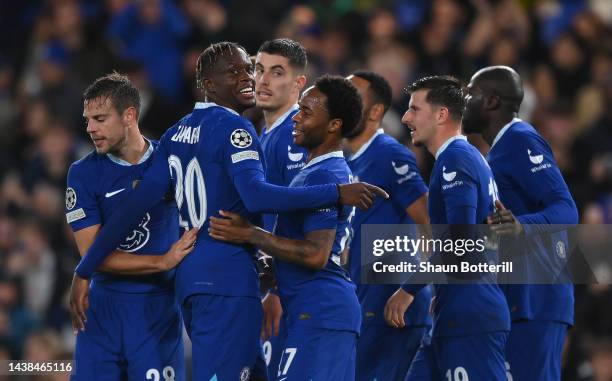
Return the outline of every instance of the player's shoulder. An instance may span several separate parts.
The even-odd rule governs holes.
[[[454,162],[463,163],[470,162],[475,157],[479,154],[478,150],[467,141],[467,139],[461,138],[462,139],[457,139],[447,146],[442,153],[439,154],[437,161],[442,162]]]
[[[485,160],[479,151],[465,139],[458,139],[447,147],[437,158],[438,166],[440,167],[453,168],[451,169],[467,173],[473,173],[482,167],[486,166]]]
[[[391,136],[386,134],[381,134],[378,138],[374,143],[376,148],[375,152],[377,158],[386,159],[400,158],[407,159],[414,161],[416,160],[414,153],[407,147]]]
[[[506,132],[500,141],[504,143],[503,145],[508,149],[512,149],[514,147],[521,147],[530,144],[535,144],[537,145],[546,144],[544,139],[534,127],[530,124],[521,120],[514,123]]]
[[[100,155],[94,150],[88,153],[88,154],[76,161],[71,164],[69,169],[69,173],[74,174],[82,174],[91,173],[91,171],[96,169],[104,158],[104,155]]]
[[[337,157],[330,157],[313,165],[307,166],[302,169],[305,173],[306,177],[305,181],[306,185],[314,185],[334,183],[344,183],[349,182],[351,175],[350,169],[344,158],[339,156]]]

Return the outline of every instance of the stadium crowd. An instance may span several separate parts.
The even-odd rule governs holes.
[[[605,0],[403,0],[392,1],[348,0],[289,1],[201,0],[41,0],[0,2],[0,359],[25,359],[39,361],[70,358],[74,343],[66,295],[79,257],[63,213],[67,171],[71,163],[92,149],[82,118],[82,91],[96,78],[114,70],[128,74],[142,94],[140,125],[146,136],[156,139],[202,97],[194,85],[197,55],[212,42],[226,40],[239,42],[252,54],[265,39],[282,36],[301,42],[309,53],[309,80],[325,73],[345,75],[361,67],[380,73],[392,84],[393,104],[383,124],[386,132],[410,146],[410,136],[400,120],[410,98],[401,89],[423,75],[450,74],[467,81],[476,70],[487,65],[508,65],[516,69],[524,79],[526,92],[520,116],[535,125],[552,146],[556,158],[578,206],[582,224],[612,224],[612,2]],[[612,381],[612,289],[611,285],[576,285],[576,323],[568,337],[564,365],[564,380]],[[434,159],[423,149],[413,149],[426,179]],[[484,142],[474,139],[473,143],[485,150]]]

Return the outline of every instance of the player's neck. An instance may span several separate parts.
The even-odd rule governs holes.
[[[116,156],[125,161],[131,164],[137,164],[146,152],[148,148],[148,143],[140,133],[137,127],[134,130],[133,136],[128,136],[126,143],[116,154]]]
[[[444,128],[437,134],[431,140],[426,146],[427,149],[434,157],[438,151],[443,144],[453,137],[461,135],[459,126],[448,126]]]
[[[484,140],[491,146],[496,137],[504,126],[511,122],[513,119],[517,117],[517,113],[497,115],[491,119],[488,128],[484,128],[482,135]]]
[[[263,114],[265,122],[265,127],[267,132],[278,120],[278,119],[291,109],[296,102],[291,102],[278,109],[274,110],[263,110]]]
[[[365,127],[362,133],[352,138],[346,139],[346,145],[350,152],[354,154],[365,144],[371,139],[380,127],[380,124],[376,123],[374,124],[370,124]]]
[[[341,145],[341,141],[325,142],[320,145],[309,150],[308,159],[307,161],[309,162],[317,157],[336,151],[341,151],[342,149]]]

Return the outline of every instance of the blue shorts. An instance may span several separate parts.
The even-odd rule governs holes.
[[[193,381],[230,380],[248,380],[252,371],[258,354],[262,351],[259,338],[262,321],[261,301],[257,298],[245,297],[232,297],[204,294],[196,294],[187,298],[183,305],[183,316],[186,329],[192,343]]]
[[[273,380],[277,377],[278,367],[282,352],[283,351],[287,333],[286,329],[285,318],[282,317],[279,324],[279,336],[272,336],[267,340],[262,342],[262,355],[258,357],[253,374],[253,377],[257,380]]]
[[[297,323],[293,326],[288,328],[285,346],[282,352],[276,379],[278,381],[327,381],[355,381],[355,365],[357,334],[353,332],[332,330],[310,327]]]
[[[357,343],[356,381],[388,381],[403,380],[421,343],[424,334],[429,331],[429,327],[423,326],[398,329],[387,326],[370,324],[361,326],[361,333]]]
[[[507,381],[508,377],[505,359],[505,347],[508,336],[508,332],[496,332],[483,334],[453,337],[433,337],[428,344],[429,338],[424,339],[406,377],[406,381],[438,380],[443,381],[483,380],[492,381]]]
[[[182,338],[182,327],[180,313],[172,293],[160,294],[126,294],[96,288],[90,291],[85,331],[78,332],[76,341],[74,370],[70,380],[75,381],[107,381],[119,380],[170,379],[180,381],[185,379],[184,352]]]
[[[561,379],[561,360],[563,347],[569,326],[565,323],[546,321],[521,321],[512,323],[511,331],[506,348],[506,355],[512,377],[515,381],[526,380],[557,381]]]

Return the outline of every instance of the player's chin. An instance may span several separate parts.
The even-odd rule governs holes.
[[[293,140],[294,144],[299,145],[297,146],[303,147],[305,142],[304,139],[304,135],[302,132],[298,132],[294,131],[293,134]]]

